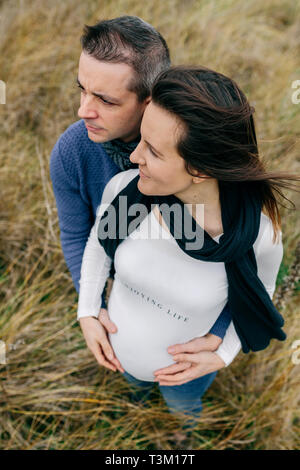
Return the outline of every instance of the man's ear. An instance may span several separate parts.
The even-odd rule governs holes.
[[[147,106],[150,102],[151,100],[151,96],[150,96],[146,98],[145,98],[143,102],[142,101],[143,108],[143,112],[144,112]]]

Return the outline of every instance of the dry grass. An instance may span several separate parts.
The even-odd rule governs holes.
[[[0,365],[0,432],[2,449],[148,449],[171,448],[167,436],[178,428],[178,423],[168,412],[156,388],[151,405],[147,410],[128,401],[128,387],[121,375],[99,367],[87,349],[76,316],[77,297],[63,259],[59,241],[57,214],[49,177],[48,166],[50,152],[59,135],[77,118],[78,92],[74,85],[80,48],[79,39],[84,21],[90,25],[101,17],[114,17],[123,14],[137,14],[160,29],[170,46],[173,63],[196,63],[208,66],[234,77],[256,108],[256,121],[261,152],[268,161],[270,168],[296,170],[299,152],[300,106],[291,103],[292,81],[300,78],[300,6],[291,0],[222,0],[216,1],[174,0],[142,2],[135,0],[97,1],[53,0],[49,3],[41,0],[0,0],[0,78],[7,83],[7,104],[0,106],[1,125],[0,134],[1,241],[0,254],[0,336],[7,344],[6,365]],[[230,367],[221,370],[205,397],[203,417],[194,436],[194,449],[299,449],[299,365],[292,363],[293,341],[300,339],[299,310],[299,227],[295,211],[282,209],[285,254],[278,280],[277,302],[285,319],[286,342],[273,341],[267,350],[247,355],[240,353]],[[295,194],[287,193],[300,208]]]

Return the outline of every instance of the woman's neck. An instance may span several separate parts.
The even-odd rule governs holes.
[[[193,218],[202,226],[203,221],[197,210],[197,204],[204,204],[204,229],[213,236],[216,236],[223,233],[222,219],[221,214],[221,207],[219,193],[219,185],[217,179],[210,178],[197,184],[193,184],[186,190],[180,193],[176,193],[175,196],[181,200],[185,204],[190,204],[189,210]]]
[[[200,183],[194,183],[185,190],[181,192],[176,193],[175,196],[181,200],[185,204],[189,204],[193,205],[200,204],[204,204],[206,211],[211,212],[220,209],[219,188],[218,179],[210,178]]]

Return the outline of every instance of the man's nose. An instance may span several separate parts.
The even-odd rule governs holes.
[[[87,96],[85,96],[81,98],[80,106],[78,110],[78,116],[83,119],[87,118],[94,119],[98,117],[98,114],[93,104],[93,99]]]

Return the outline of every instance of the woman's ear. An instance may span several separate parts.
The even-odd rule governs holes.
[[[196,184],[202,183],[206,178],[205,178],[201,176],[196,176],[198,177],[193,177],[193,183]]]
[[[193,183],[198,184],[206,180],[210,177],[202,173],[197,170],[195,170],[195,174],[193,176]]]

